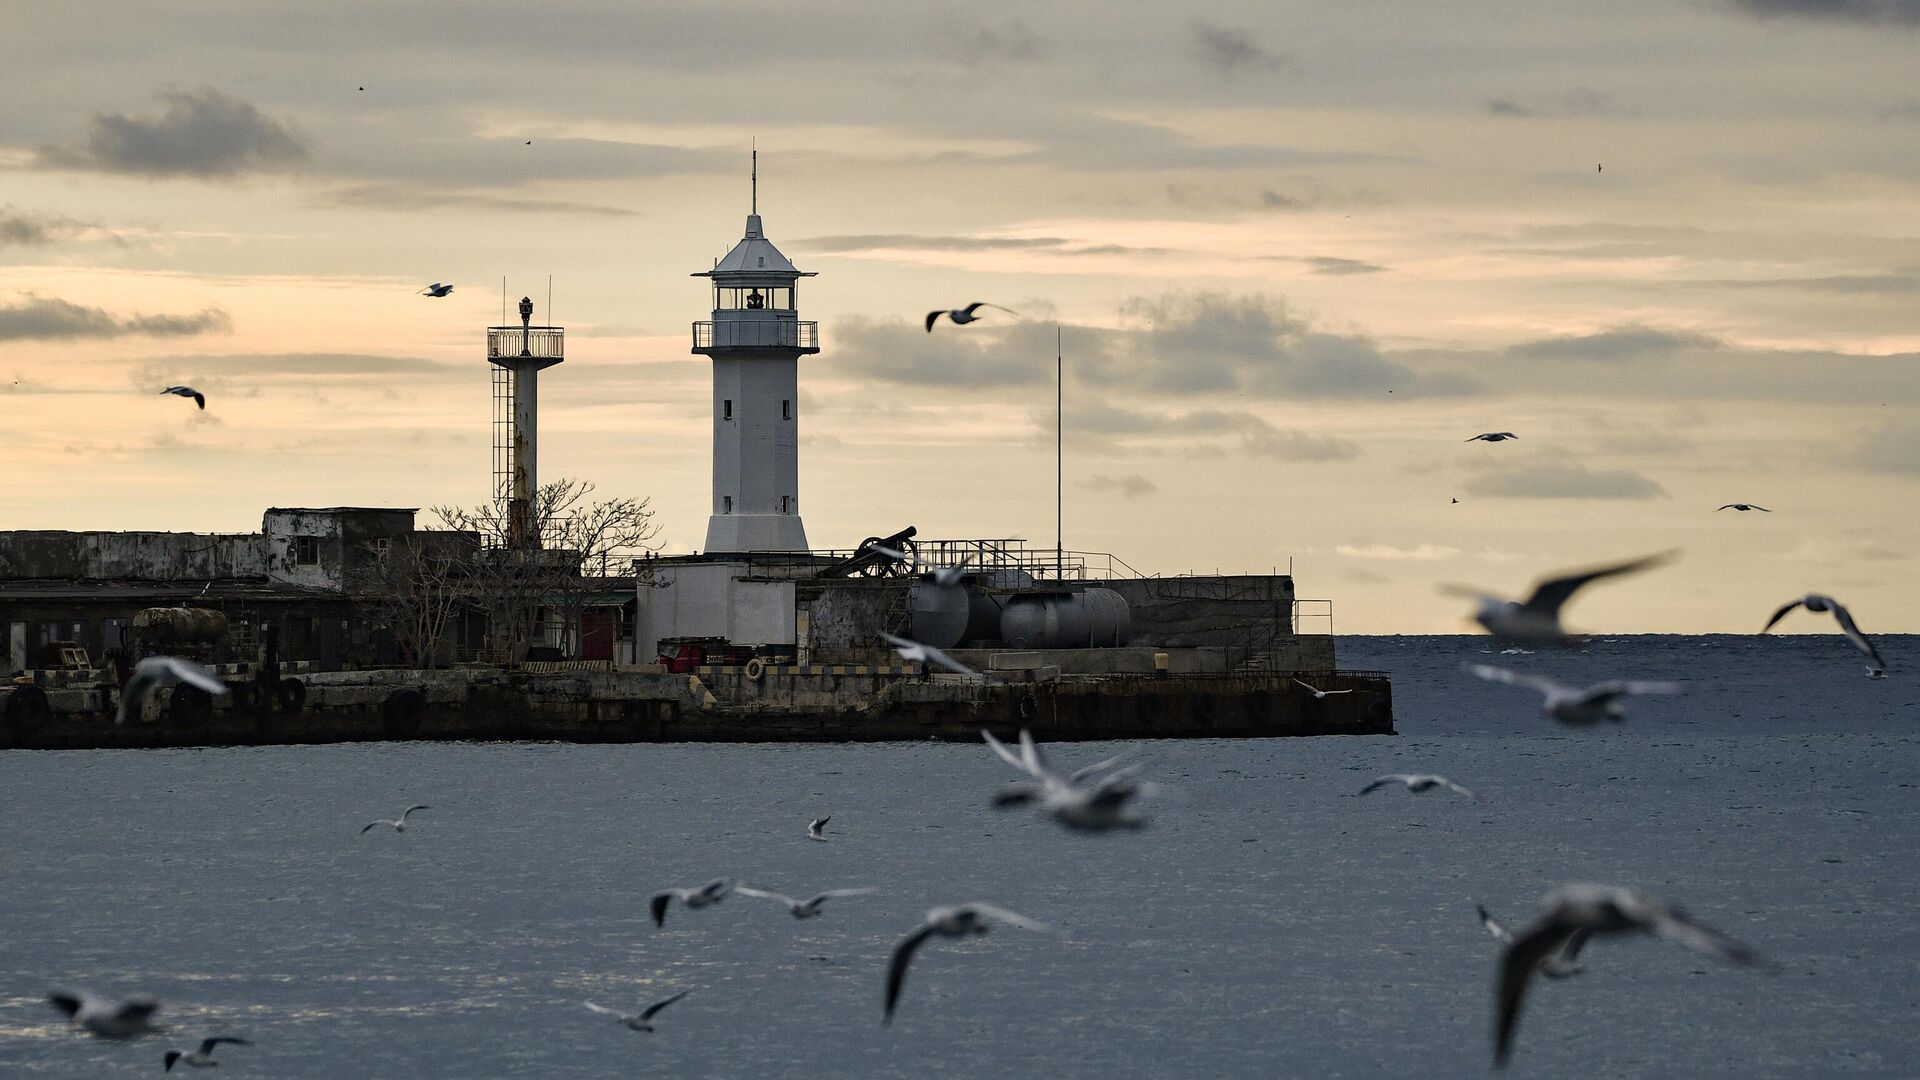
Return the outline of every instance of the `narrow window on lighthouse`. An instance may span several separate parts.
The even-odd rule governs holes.
[[[723,514],[731,514],[733,511],[733,500],[732,496],[723,496]]]
[[[780,497],[780,513],[785,514],[789,512],[789,507],[790,497],[784,495]]]
[[[791,399],[783,399],[782,404],[782,420],[791,420]]]
[[[723,399],[723,420],[733,420],[733,403],[731,399]]]

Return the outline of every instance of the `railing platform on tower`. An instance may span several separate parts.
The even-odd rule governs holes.
[[[488,328],[488,360],[524,358],[558,360],[564,360],[564,328],[552,326],[496,326]]]
[[[692,351],[697,352],[718,348],[778,347],[795,349],[805,352],[819,352],[817,322],[784,319],[759,321],[697,321],[692,324]]]

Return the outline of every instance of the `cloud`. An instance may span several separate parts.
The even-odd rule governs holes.
[[[53,340],[83,338],[109,338],[140,335],[163,336],[188,336],[206,333],[222,333],[231,330],[231,320],[224,311],[210,308],[191,315],[153,315],[115,316],[102,309],[75,304],[66,300],[29,295],[21,302],[0,308],[0,340]]]
[[[1848,295],[1870,296],[1879,295],[1901,296],[1920,292],[1920,270],[1904,269],[1875,274],[1832,275],[1815,277],[1720,280],[1710,284],[1731,288],[1783,288]]]
[[[1731,0],[1732,6],[1759,18],[1792,17],[1873,25],[1893,24],[1920,25],[1920,0]]]
[[[1078,485],[1090,491],[1116,492],[1124,498],[1134,498],[1156,492],[1158,488],[1152,481],[1138,474],[1127,474],[1116,476],[1097,474]]]
[[[218,376],[239,375],[268,375],[306,378],[340,376],[416,377],[460,372],[463,365],[410,357],[344,353],[250,353],[157,358],[152,364],[173,366],[190,365],[196,371]]]
[[[638,211],[620,207],[560,200],[509,197],[478,192],[466,192],[437,187],[425,189],[396,184],[365,184],[326,192],[314,199],[317,205],[332,208],[390,210],[417,213],[424,211],[500,211],[512,213],[552,214],[610,218],[642,216]]]
[[[1465,489],[1475,495],[1527,498],[1650,499],[1668,495],[1660,485],[1634,472],[1623,470],[1594,470],[1574,463],[1554,462],[1493,471],[1469,480]]]
[[[982,66],[1012,63],[1031,63],[1045,58],[1051,50],[1051,42],[1023,22],[1013,19],[994,27],[975,27],[958,34],[940,34],[939,39],[949,44],[956,58],[968,66]]]
[[[927,333],[921,324],[876,321],[852,315],[835,322],[828,355],[834,367],[867,378],[918,386],[978,387],[1008,387],[1050,384],[1053,380],[1054,328],[1035,323],[1022,323],[1000,328],[993,334],[938,332]]]
[[[73,238],[97,228],[91,225],[71,219],[52,215],[17,211],[10,206],[0,206],[0,248],[11,246],[41,246]]]
[[[1620,103],[1610,94],[1587,87],[1576,87],[1525,101],[1510,95],[1487,99],[1483,104],[1485,113],[1498,117],[1527,118],[1580,118],[1610,116],[1639,116],[1638,110]]]
[[[1402,548],[1380,543],[1371,543],[1363,545],[1338,545],[1335,550],[1340,555],[1351,558],[1400,561],[1435,561],[1448,558],[1459,554],[1459,548],[1430,544],[1422,544],[1415,548]]]
[[[1586,335],[1556,337],[1524,343],[1511,347],[1510,352],[1516,357],[1535,360],[1575,360],[1613,362],[1653,358],[1664,359],[1676,352],[1717,349],[1722,344],[1717,338],[1692,331],[1672,331],[1636,324],[1629,324]]]
[[[1299,260],[1312,267],[1312,273],[1322,275],[1345,275],[1381,272],[1387,269],[1383,266],[1358,260],[1337,257],[1317,256],[1303,258]]]
[[[1860,436],[1848,456],[1849,463],[1869,471],[1892,474],[1920,476],[1920,421],[1907,420],[1885,424]]]
[[[1246,30],[1218,25],[1197,17],[1189,22],[1190,41],[1194,54],[1201,63],[1229,79],[1243,71],[1273,70],[1281,65],[1282,58],[1259,45]]]
[[[1302,208],[1305,204],[1301,198],[1281,194],[1270,189],[1261,191],[1260,202],[1266,209],[1289,210]]]
[[[290,125],[266,116],[251,104],[208,87],[193,89],[168,88],[155,95],[167,106],[159,116],[134,117],[121,114],[95,114],[84,146],[42,147],[36,163],[43,167],[80,169],[154,177],[183,176],[226,179],[243,173],[281,169],[307,161],[309,153],[305,139]]]
[[[1372,340],[1360,334],[1323,331],[1289,310],[1282,300],[1204,291],[1133,298],[1122,305],[1122,315],[1135,324],[1112,336],[1105,363],[1084,368],[1088,382],[1173,394],[1236,393],[1272,397],[1345,397],[1381,395],[1390,389],[1402,396],[1459,394],[1478,386],[1467,376],[1418,372],[1384,355]]]
[[[1319,463],[1350,460],[1361,455],[1360,445],[1342,438],[1305,433],[1279,428],[1251,411],[1204,408],[1181,413],[1154,412],[1101,403],[1067,409],[1067,430],[1077,436],[1094,435],[1097,442],[1175,441],[1185,443],[1186,451],[1196,456],[1215,456],[1228,452],[1303,463]],[[1035,425],[1051,432],[1054,417],[1050,409],[1036,412]]]

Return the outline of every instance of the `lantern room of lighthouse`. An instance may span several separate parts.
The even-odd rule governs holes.
[[[704,550],[710,553],[808,550],[798,499],[798,357],[819,352],[816,322],[798,320],[797,280],[816,275],[798,270],[766,237],[757,207],[757,154],[752,199],[743,237],[711,270],[694,274],[712,282],[712,319],[692,324],[692,352],[711,358],[713,377],[712,507]]]

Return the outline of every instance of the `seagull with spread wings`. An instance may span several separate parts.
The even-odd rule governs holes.
[[[1364,796],[1380,788],[1401,784],[1412,794],[1421,794],[1438,789],[1444,789],[1471,799],[1478,799],[1475,793],[1457,784],[1446,777],[1434,774],[1388,774],[1376,778],[1358,792],[1356,796]]]
[[[983,307],[993,308],[1017,316],[1018,313],[998,305],[982,302],[973,302],[962,308],[949,310],[936,310],[928,313],[925,319],[925,329],[930,333],[939,318],[946,315],[954,325],[964,325],[978,320],[977,311]]]
[[[413,812],[432,808],[427,805],[422,804],[408,807],[397,819],[383,819],[374,821],[363,827],[362,834],[382,825],[390,826],[397,832],[403,832],[407,829],[409,815]]]
[[[585,1006],[593,1012],[618,1018],[626,1027],[639,1032],[652,1033],[655,1029],[651,1022],[652,1017],[668,1006],[687,996],[690,991],[682,991],[663,1000],[653,1003],[637,1014],[625,1014],[617,1010],[603,1006],[591,1001],[584,1002]]]
[[[1673,557],[1671,551],[1627,562],[1560,576],[1539,582],[1525,601],[1512,601],[1457,586],[1443,586],[1443,591],[1475,598],[1480,602],[1473,617],[1495,637],[1518,644],[1537,645],[1566,645],[1575,641],[1560,622],[1560,610],[1576,592],[1589,583],[1607,578],[1636,572],[1664,564]]]
[[[1619,722],[1625,718],[1619,700],[1632,695],[1684,693],[1683,684],[1660,681],[1610,680],[1580,688],[1543,676],[1528,675],[1486,664],[1466,664],[1464,670],[1485,680],[1530,688],[1543,695],[1542,714],[1570,726],[1588,726],[1605,721]]]
[[[162,687],[182,682],[214,696],[223,696],[230,692],[228,687],[209,669],[193,662],[170,656],[145,657],[135,665],[133,673],[121,691],[114,722],[119,726],[140,713],[147,697]]]
[[[1831,597],[1820,594],[1808,594],[1780,607],[1768,621],[1761,633],[1767,632],[1797,607],[1805,607],[1809,612],[1818,613],[1831,612],[1849,642],[1869,660],[1867,673],[1869,678],[1884,678],[1886,666],[1876,647],[1857,626],[1847,608]]]
[[[222,1036],[203,1039],[196,1051],[184,1052],[176,1049],[167,1051],[164,1057],[164,1071],[171,1071],[177,1062],[194,1067],[214,1067],[220,1064],[211,1057],[214,1050],[219,1044],[229,1044],[245,1046],[252,1045],[248,1040],[235,1037]]]
[[[741,895],[772,900],[786,904],[794,919],[805,919],[818,916],[827,899],[870,894],[879,891],[872,887],[849,888],[826,890],[804,901],[771,891],[763,890],[742,884],[735,887],[734,892]]]
[[[960,905],[937,907],[928,911],[924,923],[906,936],[895,947],[888,966],[886,980],[883,1023],[889,1023],[897,1005],[908,967],[919,948],[934,936],[957,939],[986,934],[994,923],[1043,932],[1050,929],[1043,924],[992,904],[973,902]]]

